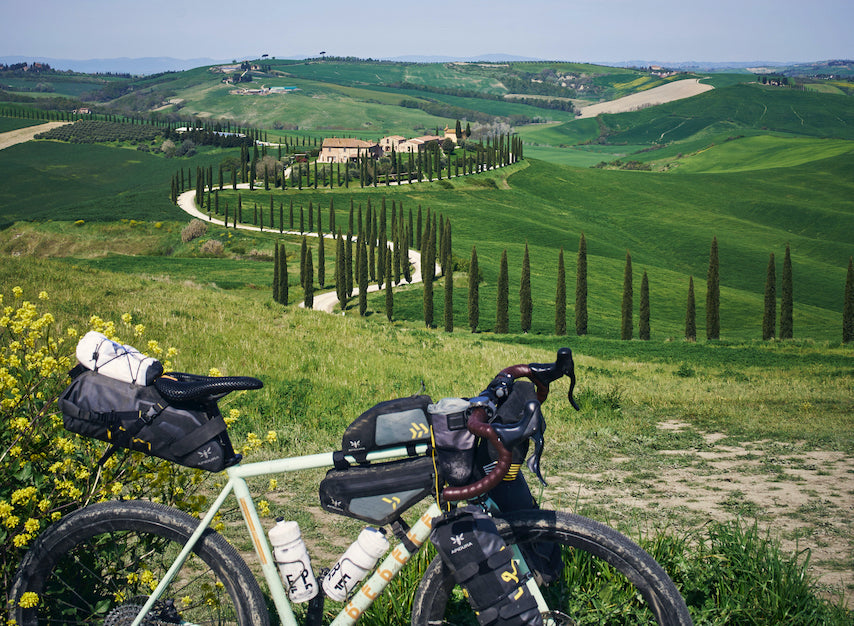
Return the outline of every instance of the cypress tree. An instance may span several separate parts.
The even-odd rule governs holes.
[[[306,260],[308,248],[307,239],[304,235],[301,242],[300,257],[300,284],[305,290],[306,278]]]
[[[453,269],[450,257],[450,252],[448,252],[448,257],[445,262],[444,291],[444,330],[447,332],[452,332],[454,328],[453,311]]]
[[[854,257],[849,257],[849,262],[847,270],[845,287],[844,292],[843,310],[842,339],[843,343],[849,343],[854,341]]]
[[[435,278],[435,256],[436,252],[435,241],[436,227],[435,222],[428,221],[427,230],[423,236],[424,249],[422,253],[422,272],[424,284],[424,303],[423,303],[425,323],[427,327],[432,327],[433,323],[433,285]]]
[[[706,309],[706,335],[708,340],[716,340],[720,338],[720,289],[719,266],[718,244],[715,236],[711,246],[707,282]]]
[[[767,269],[764,296],[764,305],[762,325],[762,338],[767,341],[775,338],[776,332],[776,274],[774,253],[770,253],[769,262]]]
[[[780,339],[789,339],[793,338],[793,283],[791,257],[789,244],[786,245],[781,281],[781,303],[780,326]]]
[[[563,247],[559,253],[557,278],[555,302],[555,335],[562,336],[566,334],[566,280]]]
[[[502,253],[497,288],[497,306],[495,330],[496,333],[509,333],[509,284],[507,254],[505,249]]]
[[[639,316],[639,338],[642,340],[650,340],[650,311],[649,288],[647,272],[644,271],[642,279],[640,299]]]
[[[685,335],[685,339],[690,342],[696,342],[696,307],[694,291],[693,276],[689,276],[689,285],[686,308]]]
[[[364,237],[360,236],[357,241],[358,249],[358,273],[359,307],[359,312],[361,316],[365,316],[367,311],[368,274],[367,265],[367,252]]]
[[[325,288],[325,245],[324,236],[319,231],[318,236],[318,284],[320,288]]]
[[[349,299],[353,294],[354,280],[353,236],[351,231],[348,232],[345,238],[345,281],[347,296]]]
[[[520,283],[520,319],[521,331],[526,334],[530,331],[532,318],[532,300],[530,276],[530,263],[528,246],[526,242],[523,258],[522,271]]]
[[[306,274],[304,292],[304,304],[306,309],[313,309],[314,282],[313,271],[312,251],[309,249],[306,256]]]
[[[468,299],[468,323],[472,333],[476,332],[479,322],[479,270],[477,253],[475,245],[473,246],[471,256],[469,268]]]
[[[279,302],[284,305],[288,305],[289,295],[288,288],[289,290],[286,248],[283,242],[280,248],[279,259],[280,263],[279,278],[280,283],[278,292],[279,294]]]
[[[345,311],[347,302],[346,281],[345,277],[346,269],[345,249],[343,237],[341,230],[339,229],[337,238],[336,255],[336,270],[335,274],[336,292],[342,312]]]
[[[575,297],[575,322],[576,332],[578,336],[586,335],[588,331],[587,288],[587,249],[586,240],[583,232],[580,237],[577,259],[576,284]]]
[[[633,285],[632,266],[630,253],[627,250],[624,274],[621,315],[621,340],[631,340],[633,335]]]
[[[274,248],[274,272],[272,289],[273,291],[273,299],[275,302],[279,301],[279,282],[280,261],[279,257],[280,251],[279,243],[275,241]]]
[[[385,308],[388,321],[392,321],[393,317],[393,288],[390,281],[386,281],[385,290]],[[391,272],[390,259],[386,254],[386,265],[387,263],[386,272],[387,274]]]

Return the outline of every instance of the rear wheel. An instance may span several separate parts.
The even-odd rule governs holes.
[[[11,616],[19,625],[100,623],[109,626],[129,625],[199,523],[197,519],[175,509],[146,501],[122,501],[96,504],[75,512],[48,529],[26,554],[13,582]],[[266,626],[269,617],[260,588],[248,567],[234,548],[219,534],[209,529],[201,537],[182,568],[143,624],[233,624]]]
[[[544,624],[657,624],[671,626],[689,626],[692,621],[686,605],[671,579],[656,561],[632,541],[609,527],[581,516],[545,510],[528,510],[496,517],[494,521],[507,544],[555,543],[560,545],[563,568],[554,582],[540,589],[550,609],[544,616]],[[412,624],[419,626],[445,624],[478,624],[461,590],[455,584],[452,574],[439,556],[429,566],[420,584],[413,602]]]

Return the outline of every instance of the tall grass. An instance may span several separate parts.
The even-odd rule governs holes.
[[[556,476],[570,468],[594,468],[617,449],[639,456],[675,443],[656,430],[657,421],[669,417],[743,436],[802,439],[834,449],[853,450],[850,391],[854,362],[849,350],[805,342],[770,345],[759,343],[650,343],[542,336],[518,338],[427,330],[416,324],[383,322],[381,317],[331,316],[273,304],[271,297],[149,277],[142,277],[38,258],[5,258],[0,267],[0,282],[21,285],[27,293],[47,290],[58,325],[82,328],[91,314],[114,320],[126,311],[146,327],[146,333],[180,349],[174,360],[178,369],[202,373],[214,366],[224,373],[260,376],[266,385],[261,391],[229,396],[227,406],[239,409],[244,418],[233,427],[238,434],[261,429],[278,431],[278,454],[296,455],[338,448],[345,425],[375,402],[418,392],[423,382],[432,398],[474,395],[503,367],[517,362],[550,361],[559,345],[568,344],[575,349],[583,413],[575,414],[562,399],[567,382],[558,383],[546,408],[549,424],[545,462],[546,475]],[[772,624],[762,615],[815,616],[799,623],[844,623],[846,615],[817,599],[817,589],[805,559],[781,554],[773,542],[749,527],[711,526],[681,539],[668,534],[648,535],[646,544],[682,587],[700,623],[726,623],[733,620]],[[281,495],[288,501],[276,514],[297,515],[311,525],[315,514],[296,513],[293,508],[312,510],[317,484],[289,480]],[[416,569],[369,623],[384,623],[408,612],[408,602],[418,577]]]

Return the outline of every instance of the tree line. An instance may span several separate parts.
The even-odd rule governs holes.
[[[447,333],[454,330],[453,300],[454,296],[454,273],[462,264],[452,251],[451,221],[428,210],[422,231],[422,207],[418,207],[418,243],[412,240],[412,211],[408,228],[403,221],[403,208],[401,204],[397,224],[392,220],[391,238],[385,241],[382,230],[362,230],[360,206],[358,237],[353,237],[352,207],[350,229],[345,237],[337,231],[335,283],[341,311],[345,310],[353,293],[354,280],[359,289],[359,315],[367,314],[367,282],[376,280],[379,287],[385,286],[385,314],[390,321],[394,318],[392,286],[401,283],[401,275],[408,281],[407,241],[421,251],[423,287],[422,309],[425,327],[437,328],[433,294],[440,280],[443,293],[443,328]],[[794,297],[791,249],[786,244],[780,282],[779,315],[775,255],[771,252],[767,268],[761,328],[762,340],[794,338]],[[473,246],[468,264],[467,321],[470,332],[489,329],[498,334],[509,334],[509,272],[506,248],[502,253],[498,270],[495,320],[491,327],[481,319],[479,285],[482,280],[476,246]],[[708,341],[719,340],[721,331],[720,261],[717,238],[712,239],[706,278],[705,336]],[[588,297],[587,242],[583,232],[579,240],[576,264],[574,322],[576,335],[588,335]],[[620,340],[632,340],[635,335],[635,307],[634,276],[631,255],[627,250],[623,276],[620,323]],[[519,332],[531,331],[533,310],[529,247],[525,244],[519,284]],[[567,334],[567,288],[564,249],[558,254],[554,311],[554,335]],[[844,295],[841,338],[844,343],[854,342],[854,258],[849,258]],[[638,308],[637,338],[646,341],[651,339],[650,278],[645,269],[641,278]],[[311,250],[303,237],[300,264],[300,281],[304,294],[304,306],[311,307],[314,280]],[[684,340],[697,341],[698,331],[696,297],[693,276],[689,276],[685,309]],[[284,244],[277,244],[277,263],[274,280],[274,300],[287,305],[287,287],[281,285],[282,277],[287,275]],[[318,270],[317,282],[322,289],[325,285],[324,271]],[[322,243],[317,257],[323,258]],[[379,219],[384,220],[385,205]]]

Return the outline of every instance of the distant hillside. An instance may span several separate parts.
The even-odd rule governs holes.
[[[206,66],[227,61],[207,58],[179,59],[170,57],[120,58],[76,60],[46,57],[4,56],[0,58],[2,64],[11,65],[19,63],[46,63],[56,70],[79,72],[88,74],[105,73],[140,75],[147,75],[170,71],[183,71],[202,66]]]

